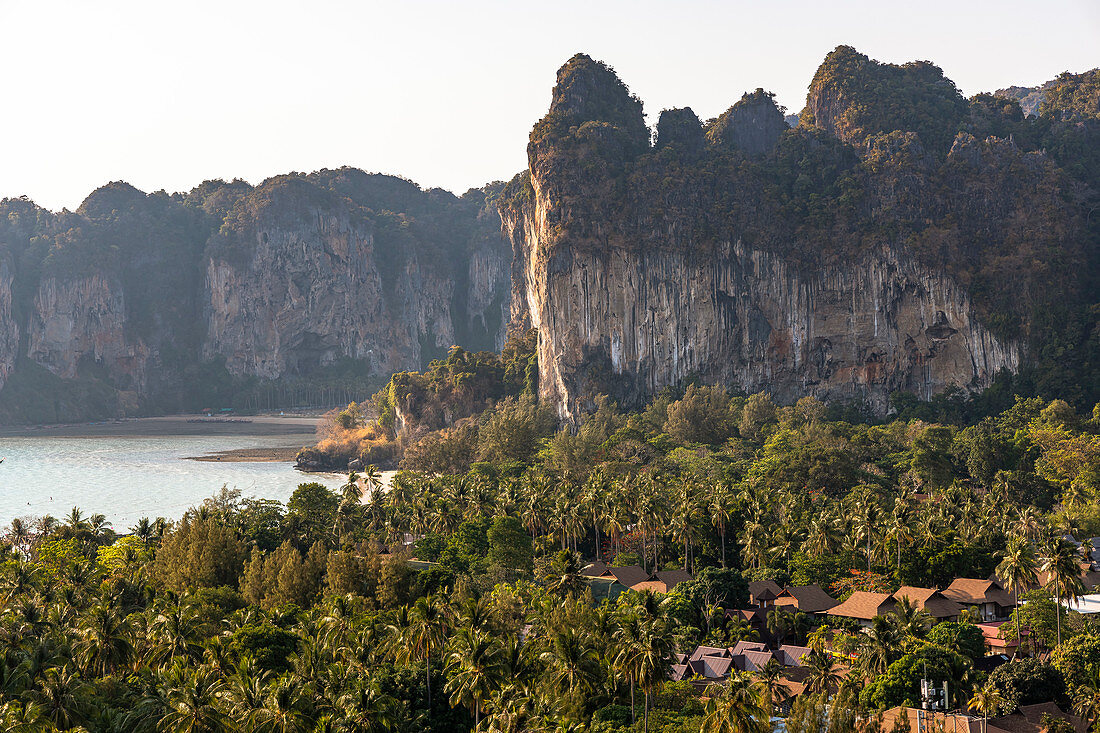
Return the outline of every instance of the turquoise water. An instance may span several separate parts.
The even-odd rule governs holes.
[[[183,459],[218,451],[246,448],[286,446],[297,442],[285,436],[160,436],[156,437],[52,437],[0,438],[0,531],[15,517],[65,516],[76,505],[86,514],[103,513],[118,532],[125,532],[142,516],[176,519],[187,509],[219,491],[223,485],[241,490],[242,495],[286,501],[299,483],[315,480],[334,488],[342,483],[343,477],[332,474],[305,474],[295,470],[290,462],[203,462]]]

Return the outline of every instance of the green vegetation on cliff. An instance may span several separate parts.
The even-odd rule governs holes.
[[[689,109],[662,112],[655,147],[643,146],[633,130],[643,121],[641,106],[607,66],[579,54],[562,67],[549,114],[533,129],[529,150],[531,170],[550,205],[543,209],[551,254],[557,241],[578,252],[643,252],[666,247],[705,259],[732,241],[781,255],[793,268],[808,270],[858,261],[889,250],[954,278],[970,296],[978,319],[1000,339],[1025,345],[1024,381],[1037,385],[1038,393],[1064,397],[1085,408],[1100,398],[1100,218],[1092,213],[1100,203],[1100,122],[1093,107],[1097,74],[1065,75],[1051,87],[1039,118],[1024,118],[1015,100],[983,94],[967,101],[935,65],[921,61],[898,66],[876,62],[844,45],[828,55],[813,79],[799,126],[788,131],[770,94],[758,89],[718,118],[702,125]],[[520,176],[507,186],[500,201],[506,220],[519,221],[534,207],[529,177]]]

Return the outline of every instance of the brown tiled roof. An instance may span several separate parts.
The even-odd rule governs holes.
[[[683,681],[688,675],[689,667],[685,664],[672,664],[670,678],[673,681]]]
[[[956,578],[947,588],[942,591],[943,596],[957,603],[975,605],[983,603],[994,603],[1003,607],[1011,607],[1015,605],[1012,595],[1005,590],[995,581],[969,578]]]
[[[580,570],[580,575],[587,577],[600,577],[608,575],[608,566],[603,561],[591,563]]]
[[[1039,733],[1044,730],[1041,721],[1043,713],[1068,721],[1074,728],[1077,733],[1085,733],[1087,726],[1086,722],[1082,719],[1064,712],[1053,702],[1031,705],[1022,705],[1012,714],[989,719],[989,729],[996,727],[1012,733]]]
[[[891,610],[896,603],[891,594],[856,591],[846,600],[828,611],[830,615],[868,620]]]
[[[670,571],[661,571],[656,574],[657,579],[666,584],[668,590],[671,590],[680,583],[692,580],[693,576],[691,574],[681,570],[674,570]]]
[[[646,582],[650,580],[651,575],[639,566],[614,567],[609,567],[608,572],[612,575],[623,585],[629,588],[632,588],[640,583]]]
[[[836,606],[840,603],[815,584],[804,586],[787,586],[776,599],[776,605],[792,605],[804,612],[811,613],[823,613]],[[791,598],[791,602],[786,601]]]
[[[669,592],[670,588],[664,581],[658,580],[651,580],[636,584],[630,589],[639,592],[650,591],[656,593],[660,593],[664,594]]]
[[[962,612],[962,607],[957,603],[945,597],[936,589],[902,586],[892,597],[899,601],[903,598],[908,598],[916,607],[925,611],[935,619],[942,619],[956,617]]]
[[[769,600],[775,597],[782,592],[782,588],[772,580],[762,580],[760,581],[754,581],[748,584],[748,590],[753,599],[758,600]]]

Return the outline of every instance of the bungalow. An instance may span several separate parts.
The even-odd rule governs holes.
[[[1007,619],[1016,605],[1013,596],[996,581],[991,579],[958,578],[942,591],[943,596],[961,605],[975,610],[980,621],[986,622]]]
[[[774,653],[777,660],[786,667],[799,667],[803,666],[803,659],[812,651],[811,647],[792,645],[781,645]]]
[[[893,595],[894,599],[900,602],[902,598],[907,598],[913,605],[929,614],[936,623],[944,621],[956,621],[962,612],[963,607],[954,601],[947,598],[939,591],[935,589],[904,586]]]
[[[825,614],[840,603],[828,594],[816,584],[802,586],[789,586],[776,596],[773,604],[777,607],[781,607],[787,610],[797,610],[809,614]]]
[[[979,623],[975,625],[981,631],[987,649],[991,655],[998,655],[1013,656],[1019,644],[1015,638],[1015,627],[1007,621],[995,621],[997,622]],[[1028,627],[1023,627],[1020,635],[1026,638],[1029,632]],[[1007,633],[1002,633],[1002,627],[1006,628]]]
[[[754,581],[748,584],[749,598],[750,604],[763,608],[767,608],[783,590],[778,584],[771,580],[763,580],[759,581]]]
[[[846,600],[828,611],[829,615],[844,618],[856,619],[862,627],[870,627],[874,618],[892,611],[897,606],[897,602],[893,595],[885,593],[878,593],[862,591],[856,591]]]
[[[597,562],[587,566],[580,571],[580,575],[591,578],[598,578],[613,579],[627,588],[632,588],[636,585],[649,581],[652,576],[640,566],[636,565],[632,566],[614,567],[609,566],[602,562]]]
[[[652,575],[639,566],[612,567],[602,562],[595,562],[585,566],[579,574],[587,579],[594,579],[613,580],[625,588],[638,591],[648,590],[661,593],[668,593],[678,584],[692,579],[691,574],[679,570],[669,571],[661,571]]]

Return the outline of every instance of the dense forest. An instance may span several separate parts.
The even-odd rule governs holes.
[[[1100,408],[1083,415],[1061,400],[1018,399],[1006,410],[963,427],[914,418],[873,425],[849,422],[811,398],[780,407],[763,394],[736,396],[706,385],[664,394],[644,411],[623,414],[607,401],[575,433],[563,428],[531,400],[522,347],[505,364],[456,352],[425,375],[396,375],[393,384],[414,385],[428,415],[440,406],[439,395],[478,377],[496,386],[498,400],[456,427],[421,434],[403,450],[402,469],[385,491],[373,466],[351,475],[340,493],[304,482],[286,504],[224,491],[174,521],[144,519],[120,538],[100,514],[13,522],[4,536],[0,713],[6,730],[172,731],[543,730],[759,731],[770,714],[786,715],[788,731],[822,731],[828,702],[830,730],[888,730],[881,711],[919,700],[922,668],[952,687],[956,705],[995,715],[1035,702],[1057,702],[1095,722],[1100,712],[1100,632],[1094,618],[1055,605],[1087,591],[1079,577],[1082,550],[1062,538],[1100,536]],[[943,588],[955,579],[993,577],[1027,601],[1000,630],[1006,639],[1026,638],[1017,658],[990,671],[974,617],[941,623],[905,603],[860,634],[852,619],[772,609],[761,629],[726,611],[748,607],[751,582],[818,586],[838,598],[911,586]],[[779,666],[731,675],[708,686],[668,679],[678,655],[762,638],[807,647],[798,695]],[[615,595],[581,572],[588,561],[691,574],[667,593],[627,590]],[[379,396],[380,416],[368,420],[354,407],[333,418],[334,429],[392,434],[391,387]]]

